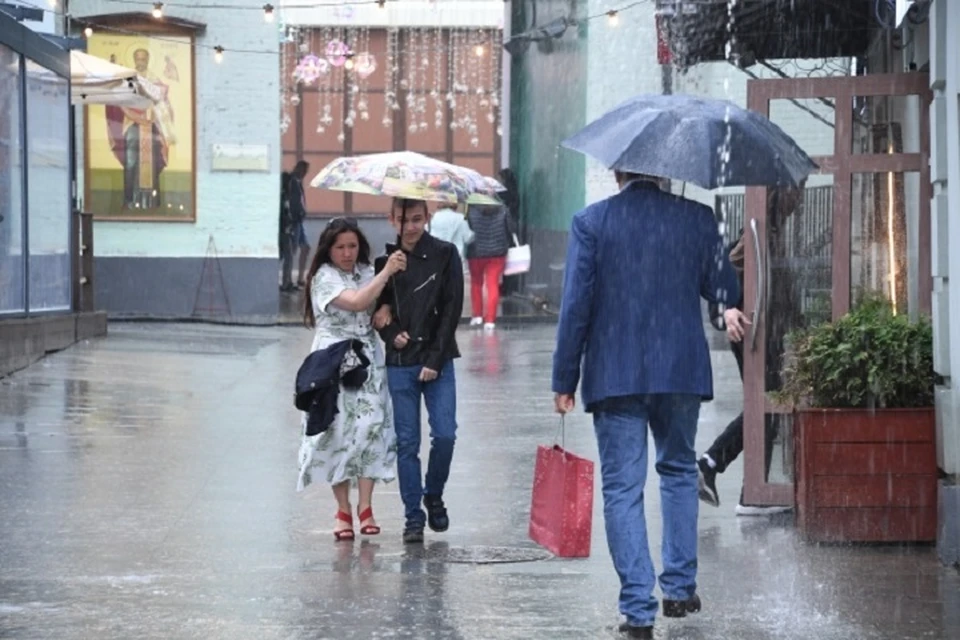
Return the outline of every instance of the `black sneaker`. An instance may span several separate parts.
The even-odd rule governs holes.
[[[422,525],[418,524],[408,524],[405,528],[402,535],[403,542],[406,544],[422,544],[424,541],[424,529]]]
[[[423,501],[427,511],[429,528],[435,532],[445,532],[449,527],[449,519],[442,498],[438,496],[425,495]]]
[[[634,626],[627,623],[622,623],[618,630],[622,637],[631,638],[635,638],[643,640],[653,640],[653,626]]]
[[[698,493],[700,500],[714,507],[719,507],[720,503],[719,496],[715,483],[717,474],[716,470],[709,465],[708,461],[704,458],[700,458],[697,463],[698,465]]]
[[[664,599],[662,603],[662,609],[664,617],[679,618],[685,617],[689,613],[697,613],[701,611],[701,601],[699,595],[695,594],[687,600],[672,600]]]

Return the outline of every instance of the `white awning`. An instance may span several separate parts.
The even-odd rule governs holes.
[[[74,49],[71,53],[71,91],[73,105],[104,104],[142,108],[150,107],[152,102],[144,93],[135,70],[122,66]]]

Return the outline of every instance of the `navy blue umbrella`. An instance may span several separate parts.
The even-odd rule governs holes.
[[[709,189],[725,186],[798,186],[817,166],[792,138],[761,114],[746,110],[726,101],[674,94],[670,95],[642,95],[629,100],[602,116],[562,143],[566,147],[596,158],[611,169],[684,181]]]

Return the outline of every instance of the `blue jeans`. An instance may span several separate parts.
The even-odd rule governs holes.
[[[448,359],[435,381],[421,383],[418,379],[422,369],[421,365],[405,367],[387,366],[388,383],[394,411],[394,421],[398,451],[398,476],[400,492],[405,508],[407,526],[424,526],[427,517],[420,504],[424,495],[441,496],[448,478],[453,454],[457,426],[456,419],[456,383],[453,361]],[[430,428],[431,445],[425,484],[422,479],[419,453],[421,446],[421,397],[425,400]]]
[[[654,394],[610,398],[599,403],[594,409],[594,421],[601,465],[606,532],[609,549],[621,583],[619,607],[629,624],[639,626],[653,625],[659,603],[653,595],[655,573],[649,550],[644,511],[644,489],[647,472],[647,426],[652,433],[656,450],[656,468],[661,480],[660,485],[663,529],[662,540],[662,572],[659,578],[664,598],[681,601],[692,597],[696,591],[698,498],[696,453],[694,447],[701,400],[698,396],[677,394]]]

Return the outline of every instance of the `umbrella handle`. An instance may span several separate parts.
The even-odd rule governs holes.
[[[751,218],[750,223],[750,227],[753,237],[755,254],[756,258],[757,288],[755,303],[753,313],[751,331],[751,351],[756,351],[756,345],[758,330],[761,319],[761,314],[763,309],[765,288],[764,278],[763,257],[762,255],[757,222],[755,218]]]

